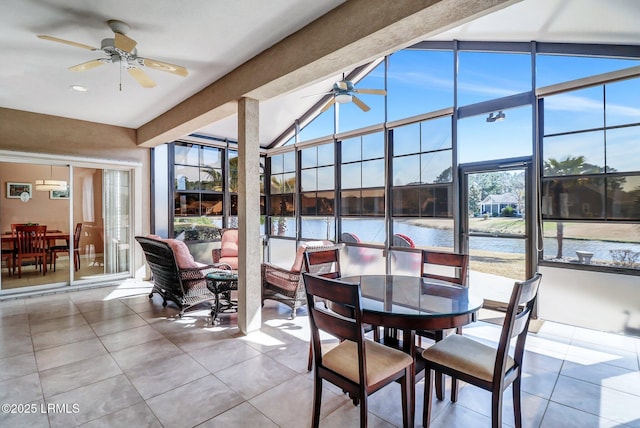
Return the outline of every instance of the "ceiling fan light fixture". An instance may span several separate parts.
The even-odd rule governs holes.
[[[50,180],[44,179],[46,180],[35,180],[35,187],[37,191],[65,191],[67,188],[67,182],[58,180]]]
[[[492,111],[486,119],[486,122],[490,122],[490,123],[498,121],[502,121],[506,119],[506,116],[504,112],[503,111],[499,111],[498,113],[494,115],[494,114]]]
[[[352,101],[352,95],[350,94],[336,94],[335,96],[335,100],[336,102],[341,104],[346,103],[348,103]]]

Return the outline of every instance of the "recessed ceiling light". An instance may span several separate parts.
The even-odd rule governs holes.
[[[83,92],[87,92],[88,90],[85,86],[79,85],[71,85],[70,88],[76,91]]]

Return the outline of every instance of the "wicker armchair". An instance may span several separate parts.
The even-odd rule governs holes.
[[[224,264],[210,265],[200,265],[192,260],[178,262],[184,255],[178,250],[174,251],[174,247],[167,241],[174,241],[170,243],[175,244],[176,240],[165,240],[139,236],[134,237],[144,250],[147,263],[151,269],[154,287],[149,295],[150,299],[155,292],[163,297],[163,306],[167,306],[167,300],[172,301],[180,308],[180,318],[187,309],[204,302],[212,302],[211,315],[213,320],[215,308],[216,295],[207,288],[207,281],[205,277],[208,273],[218,270],[229,270],[229,266]]]
[[[228,228],[224,229],[221,229],[221,248],[212,249],[212,259],[214,264],[219,263],[225,263],[231,266],[232,269],[238,269],[238,229],[234,228]]]
[[[283,268],[270,263],[264,263],[261,265],[262,287],[262,303],[267,299],[278,301],[292,308],[290,319],[295,318],[297,309],[302,306],[306,305],[306,295],[302,276],[302,272],[306,270],[304,266],[304,252],[324,251],[328,249],[341,249],[345,244],[335,244],[330,241],[315,241],[311,242],[303,243],[298,247],[293,265],[290,269]]]

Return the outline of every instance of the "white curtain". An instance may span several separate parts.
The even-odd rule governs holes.
[[[93,177],[94,176],[88,176],[83,178],[82,185],[82,204],[83,222],[95,222],[94,207]]]

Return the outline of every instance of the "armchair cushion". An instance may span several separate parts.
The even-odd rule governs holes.
[[[175,256],[177,264],[179,269],[198,268],[204,266],[203,264],[197,263],[194,259],[187,246],[184,242],[176,239],[165,239],[157,235],[153,235],[149,234],[146,238],[154,239],[165,242],[171,247]]]

